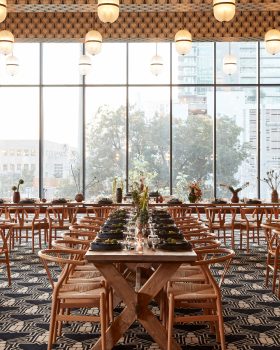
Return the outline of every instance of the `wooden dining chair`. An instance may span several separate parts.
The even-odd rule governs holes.
[[[46,212],[46,216],[48,223],[49,227],[48,242],[49,249],[52,245],[52,240],[53,238],[57,239],[57,233],[70,229],[68,228],[76,222],[78,208],[65,206],[52,206],[47,208]]]
[[[268,224],[262,224],[262,228],[264,229],[265,237],[267,244],[267,249],[266,270],[265,285],[268,286],[270,274],[270,271],[272,271],[272,289],[273,293],[276,293],[276,286],[277,278],[280,272],[280,224],[272,223]],[[280,295],[280,283],[279,285],[278,297]]]
[[[167,349],[172,350],[172,346],[173,326],[175,322],[185,323],[202,322],[210,322],[216,329],[216,335],[217,339],[221,344],[221,349],[226,350],[222,303],[222,299],[220,287],[212,273],[210,267],[215,264],[224,264],[232,260],[235,254],[234,251],[226,248],[219,248],[206,250],[200,253],[197,261],[193,263],[193,266],[200,266],[206,279],[206,283],[197,283],[193,282],[189,283],[181,282],[170,282],[167,289],[168,301],[168,334]],[[203,314],[199,315],[194,315],[190,314],[181,316],[175,316],[175,307],[183,307],[189,309],[196,309],[198,308],[203,310]]]
[[[11,286],[11,275],[10,262],[9,251],[9,247],[8,243],[10,234],[11,234],[11,230],[9,230],[3,231],[0,227],[0,264],[4,264],[6,265],[8,281],[8,285]]]
[[[210,232],[217,232],[217,238],[219,239],[221,235],[226,246],[228,237],[231,241],[231,246],[234,247],[234,226],[236,214],[236,209],[231,207],[227,208],[223,207],[209,207],[204,209],[207,217],[207,221],[206,225],[208,225]],[[229,236],[228,234],[229,231]]]
[[[73,272],[77,266],[82,266],[86,264],[86,260],[80,259],[84,256],[84,251],[79,249],[48,249],[40,251],[38,254],[45,268],[53,289],[51,314],[48,346],[48,350],[51,350],[53,345],[56,341],[57,336],[61,331],[63,322],[100,322],[101,328],[101,350],[107,350],[106,343],[105,333],[108,326],[108,310],[106,294],[106,290],[103,283],[99,281],[95,281],[90,278],[73,277]],[[93,308],[99,308],[100,312],[99,316],[83,314],[85,312],[78,314],[70,312],[74,309],[91,309]],[[54,269],[49,266],[53,264],[62,271],[58,274],[53,275]]]
[[[243,239],[243,234],[245,230],[246,238],[246,252],[249,253],[250,241],[251,238],[254,243],[256,238],[257,239],[257,243],[260,244],[260,232],[264,214],[264,208],[257,207],[255,208],[242,208],[241,206],[240,211],[241,218],[242,220],[240,226],[240,249],[242,249]]]
[[[40,208],[35,206],[33,207],[10,207],[7,211],[9,220],[13,225],[13,229],[14,233],[11,240],[12,242],[11,244],[13,248],[15,240],[21,244],[23,238],[27,241],[31,238],[32,246],[32,253],[35,249],[35,241],[38,236],[38,243],[40,250],[42,247],[42,232],[44,232],[44,237],[46,242],[47,228],[46,218],[40,218]]]

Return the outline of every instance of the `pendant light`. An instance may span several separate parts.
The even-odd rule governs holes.
[[[213,0],[213,10],[214,16],[218,21],[223,22],[228,22],[234,18],[235,14],[236,7],[235,0]]]
[[[225,55],[223,61],[223,72],[228,75],[231,75],[235,73],[237,69],[237,60],[236,56],[232,55],[231,52],[231,43],[229,43],[229,54]]]
[[[163,68],[163,61],[162,57],[158,55],[157,50],[157,42],[156,44],[156,54],[152,57],[151,61],[150,66],[151,73],[157,76],[162,72]]]
[[[97,31],[96,30],[92,30],[88,32],[85,37],[85,49],[87,54],[94,55],[100,53],[102,44],[102,38],[101,34]]]
[[[6,19],[7,13],[7,4],[6,0],[0,0],[0,23],[4,21]]]
[[[6,61],[6,71],[8,75],[13,76],[17,75],[19,71],[19,62],[17,58],[15,56],[11,55],[12,56],[7,56]]]
[[[273,28],[275,29],[271,29],[266,32],[264,40],[265,40],[265,45],[266,51],[270,54],[274,55],[280,52],[280,31],[276,29],[275,28],[275,17],[273,14]]]
[[[180,30],[176,33],[175,38],[175,47],[177,52],[181,55],[185,55],[189,53],[191,49],[192,45],[192,37],[191,33],[187,30]]]
[[[91,58],[89,56],[85,55],[81,55],[80,59],[79,60],[79,73],[82,75],[86,75],[90,73],[92,65],[91,62]]]
[[[14,38],[13,34],[9,31],[7,30],[3,30],[1,31],[0,32],[0,53],[6,55],[7,55],[11,54],[13,50]]]
[[[98,9],[97,11],[99,19],[104,23],[112,23],[116,21],[118,19],[119,15],[119,0],[98,0]]]

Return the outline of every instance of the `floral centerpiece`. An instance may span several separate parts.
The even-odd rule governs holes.
[[[194,181],[189,184],[188,183],[188,188],[190,192],[189,191],[188,198],[190,202],[191,203],[195,203],[201,200],[202,196],[202,192],[201,185],[200,181]]]
[[[149,217],[148,207],[149,199],[149,191],[147,186],[145,186],[143,179],[140,179],[140,182],[134,182],[131,189],[132,196],[134,207],[135,205],[136,213],[134,220],[136,221],[137,229],[137,240],[136,251],[139,253],[143,253],[143,231],[146,227],[148,223]]]
[[[15,203],[19,203],[20,201],[20,195],[19,188],[20,190],[20,185],[24,184],[24,180],[22,179],[21,178],[18,182],[17,186],[13,186],[12,189],[14,191],[13,196],[13,202]]]
[[[247,182],[242,185],[242,186],[235,189],[230,185],[224,184],[220,184],[221,187],[224,187],[231,191],[232,195],[233,193],[231,200],[232,203],[238,203],[239,201],[238,193],[244,189],[249,186],[249,182]]]
[[[276,172],[273,170],[271,170],[266,173],[267,177],[259,180],[264,182],[269,186],[272,191],[271,196],[271,202],[274,203],[278,203],[279,199],[278,194],[278,189],[280,182],[280,172]]]

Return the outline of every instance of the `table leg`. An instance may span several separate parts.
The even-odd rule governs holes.
[[[138,319],[139,321],[156,342],[163,350],[167,350],[167,334],[166,330],[153,313],[149,310],[148,305],[153,298],[157,295],[170,279],[177,270],[181,264],[174,262],[175,263],[161,264],[150,277],[139,291],[135,292],[125,279],[112,263],[103,263],[105,264],[96,263],[95,265],[99,270],[116,293],[123,301],[127,305],[121,313],[112,323],[106,331],[106,348],[111,349],[123,335],[134,321]],[[101,338],[92,346],[92,350],[101,350]],[[180,346],[174,339],[173,341],[172,350],[181,350]]]
[[[127,282],[113,264],[108,263],[106,264],[95,264],[95,265],[106,279],[109,286],[113,287],[114,290],[119,297],[123,300],[126,305],[125,309],[121,313],[118,317],[116,317],[112,323],[108,328],[106,332],[106,349],[112,349],[113,347],[133,323],[136,319],[135,306],[136,308],[136,293]],[[92,350],[101,350],[101,339],[99,339],[92,348]]]

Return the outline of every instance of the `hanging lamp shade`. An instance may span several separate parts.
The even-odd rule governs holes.
[[[163,61],[162,57],[156,54],[156,55],[152,57],[150,65],[150,69],[153,75],[157,76],[162,72],[163,68]]]
[[[90,57],[86,55],[82,55],[79,60],[79,73],[82,75],[86,75],[90,73],[92,64],[91,63],[91,59]]]
[[[185,55],[189,53],[191,49],[192,45],[192,37],[191,33],[187,30],[180,30],[176,33],[175,38],[175,47],[177,52],[181,55]]]
[[[233,54],[228,54],[224,57],[223,62],[223,72],[228,75],[231,75],[235,73],[237,69],[237,60],[236,56],[232,55]]]
[[[0,53],[6,55],[7,55],[11,54],[13,50],[14,38],[13,34],[9,31],[7,30],[3,30],[1,31],[0,32]]]
[[[214,16],[218,21],[223,22],[228,22],[234,18],[236,9],[235,0],[213,0],[213,8]]]
[[[6,61],[6,71],[8,75],[13,76],[17,75],[19,71],[19,62],[17,58],[15,56],[11,55],[12,56],[7,56]]]
[[[100,20],[101,21],[105,23],[112,23],[114,22],[118,19],[119,15],[119,0],[98,0],[98,9],[97,13]]]
[[[7,13],[7,4],[6,0],[0,0],[0,23],[4,21],[6,19]]]
[[[272,30],[267,31],[265,35],[265,47],[267,52],[273,55],[278,54],[276,53],[280,52],[280,31],[275,29],[270,29]]]
[[[102,38],[101,34],[97,31],[96,30],[92,30],[88,32],[85,37],[85,49],[88,54],[93,55],[100,53],[102,44]]]

